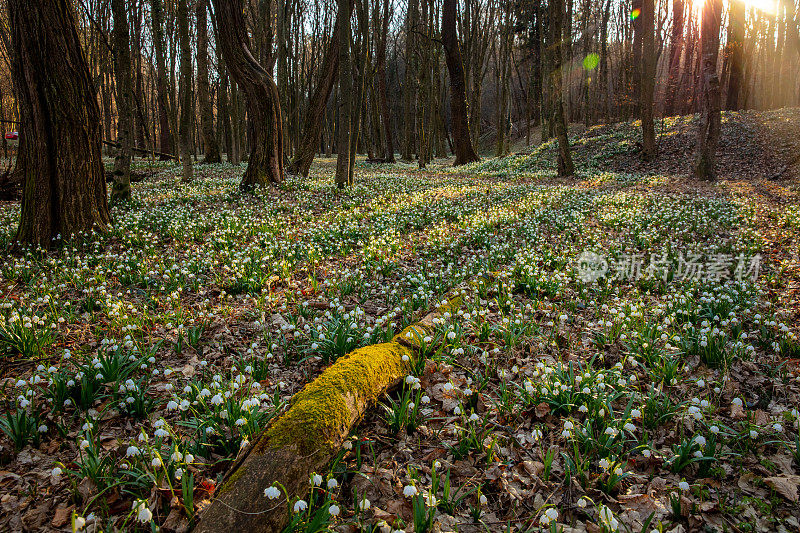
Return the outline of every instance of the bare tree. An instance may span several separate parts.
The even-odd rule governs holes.
[[[197,30],[197,80],[198,100],[200,109],[201,131],[204,147],[204,163],[211,164],[221,162],[220,148],[214,133],[213,116],[213,109],[210,92],[208,45],[208,22],[207,18],[208,0],[199,0],[195,6]]]
[[[719,48],[719,34],[722,8],[720,0],[705,0],[702,13],[701,40],[701,113],[698,134],[698,145],[694,171],[695,178],[712,181],[716,179],[715,164],[717,147],[719,139],[721,122],[719,77],[717,71],[717,64]]]
[[[675,110],[675,100],[679,89],[681,58],[683,49],[684,29],[684,16],[685,0],[672,0],[672,21],[668,70],[668,75],[665,104],[664,109],[664,114],[670,116],[674,114]]]
[[[383,0],[383,8],[382,27],[380,39],[378,45],[376,64],[378,80],[378,88],[385,146],[384,161],[390,163],[395,162],[392,125],[392,118],[388,103],[387,86],[386,57],[386,51],[388,36],[388,31],[391,17],[390,6],[390,0]]]
[[[177,19],[180,44],[180,85],[181,103],[179,137],[181,152],[180,156],[183,163],[183,181],[190,181],[193,176],[192,153],[191,144],[193,107],[192,58],[189,34],[188,11],[188,0],[178,0],[177,7]]]
[[[558,154],[557,158],[558,176],[567,177],[574,175],[574,167],[570,151],[563,100],[562,65],[562,30],[564,15],[564,5],[563,0],[549,0],[549,22],[548,65],[550,69],[551,91],[551,106],[552,120],[558,143]]]
[[[116,81],[116,101],[118,114],[117,127],[117,142],[119,146],[115,159],[113,174],[113,183],[111,195],[112,200],[127,200],[131,197],[130,176],[131,156],[132,152],[134,119],[133,111],[134,99],[131,71],[131,54],[129,38],[129,28],[125,0],[111,0],[114,23],[113,31],[114,53],[114,69]]]
[[[151,16],[153,45],[155,50],[156,84],[159,119],[159,144],[161,153],[175,153],[173,130],[170,120],[171,113],[170,106],[170,97],[169,80],[167,76],[166,58],[164,46],[163,23],[163,7],[162,0],[151,0]]]
[[[339,38],[339,79],[340,97],[337,130],[337,162],[335,180],[337,186],[341,188],[348,184],[350,179],[350,147],[352,131],[353,97],[353,85],[351,55],[351,23],[352,5],[350,0],[338,0],[338,13],[337,20],[339,24],[338,30]]]
[[[441,37],[445,53],[445,58],[450,79],[451,99],[451,116],[453,133],[454,149],[456,157],[454,164],[456,166],[480,160],[474,149],[470,136],[469,119],[466,95],[466,85],[462,60],[456,29],[457,5],[457,0],[444,0],[442,15]]]
[[[728,78],[727,85],[727,95],[725,107],[728,110],[736,110],[740,109],[740,104],[744,73],[744,48],[745,26],[745,8],[743,0],[731,0],[729,4],[729,17],[727,37],[725,48],[725,59]]]
[[[213,0],[217,25],[218,45],[221,49],[226,66],[231,76],[245,94],[250,122],[250,143],[251,149],[247,169],[239,186],[244,189],[281,182],[284,177],[283,135],[280,104],[277,86],[271,76],[255,59],[251,53],[247,28],[244,18],[242,0]]]
[[[642,158],[647,161],[655,157],[657,150],[655,140],[653,97],[655,83],[656,55],[654,34],[655,30],[654,25],[655,9],[654,0],[641,0],[641,23],[636,29],[641,32],[641,60],[637,67],[641,69],[639,103],[643,139]]]
[[[405,24],[405,70],[402,89],[403,107],[403,139],[401,151],[401,159],[408,161],[412,160],[415,148],[416,96],[417,86],[416,69],[416,37],[419,0],[408,0],[408,5]]]
[[[322,129],[324,116],[329,98],[336,81],[339,63],[339,29],[340,23],[337,18],[329,44],[325,53],[321,69],[321,75],[313,94],[309,102],[309,108],[305,117],[302,136],[297,150],[287,172],[307,177],[314,158]]]

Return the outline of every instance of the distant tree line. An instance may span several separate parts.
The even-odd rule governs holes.
[[[21,137],[16,173],[26,184],[19,240],[47,245],[53,237],[109,224],[100,152],[103,141],[115,147],[110,199],[122,202],[131,196],[130,167],[134,154],[182,160],[184,180],[192,180],[192,162],[248,161],[242,188],[281,181],[287,172],[306,176],[316,154],[337,155],[336,184],[352,184],[355,154],[365,154],[369,161],[415,160],[422,168],[435,157],[456,155],[456,165],[478,160],[478,152],[506,155],[515,143],[558,138],[558,174],[573,175],[567,125],[578,122],[588,125],[638,118],[642,121],[642,158],[656,156],[655,121],[662,116],[700,112],[696,176],[714,178],[713,154],[719,137],[720,109],[766,109],[799,103],[800,51],[796,0],[744,2],[711,0],[695,5],[683,0],[335,0],[2,0],[0,27],[0,71],[11,75],[0,76],[0,120],[20,123]],[[46,203],[54,221],[31,223],[24,213],[41,208]],[[104,198],[76,201],[70,197],[78,191]],[[89,217],[66,213],[76,209],[92,211]]]

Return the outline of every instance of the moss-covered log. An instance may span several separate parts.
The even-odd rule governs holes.
[[[410,372],[418,339],[432,327],[434,317],[446,311],[452,312],[460,303],[458,299],[442,307],[396,336],[392,342],[360,348],[341,358],[293,397],[289,409],[254,440],[245,454],[234,463],[217,491],[214,499],[200,515],[195,532],[210,533],[230,533],[234,531],[261,533],[281,531],[288,519],[285,500],[267,500],[263,491],[277,482],[281,483],[291,496],[303,497],[308,488],[311,473],[323,471],[339,451],[344,441],[366,412],[383,394],[400,383]],[[415,328],[419,335],[406,335]]]
[[[290,494],[300,495],[308,488],[311,472],[322,472],[338,451],[352,428],[361,418],[368,407],[387,390],[400,382],[410,369],[410,361],[403,361],[403,355],[411,356],[411,350],[397,342],[393,342],[361,348],[340,359],[294,397],[290,409],[253,442],[249,450],[231,469],[218,490],[215,498],[201,516],[196,532],[218,532],[245,531],[249,533],[281,531],[287,518],[285,501],[277,505],[264,497],[264,489],[276,482],[282,483]]]

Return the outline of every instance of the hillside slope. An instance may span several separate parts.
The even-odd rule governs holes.
[[[654,161],[645,163],[640,160],[641,138],[640,122],[636,121],[594,126],[585,130],[581,125],[571,128],[571,141],[575,165],[579,173],[604,172],[680,175],[690,175],[694,156],[698,114],[661,119],[656,122],[658,155]],[[720,143],[718,149],[718,173],[722,179],[758,178],[779,179],[796,179],[800,168],[800,107],[766,111],[723,112]],[[556,146],[553,140],[502,158],[491,159],[475,165],[470,169],[487,174],[500,174],[509,173],[534,174],[555,169]]]

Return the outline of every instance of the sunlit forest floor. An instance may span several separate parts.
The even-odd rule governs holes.
[[[134,201],[113,207],[114,230],[102,236],[88,236],[51,253],[32,252],[0,258],[0,430],[0,523],[12,531],[71,531],[75,520],[89,530],[151,531],[139,511],[147,505],[161,531],[187,531],[192,516],[207,503],[232,460],[308,381],[353,348],[386,341],[447,298],[460,294],[464,303],[425,340],[428,363],[370,411],[336,462],[293,514],[294,531],[308,531],[309,522],[338,531],[629,531],[795,531],[800,525],[800,414],[798,187],[789,132],[798,125],[797,109],[727,119],[725,127],[739,135],[724,137],[718,183],[697,183],[686,176],[694,142],[685,119],[669,119],[663,124],[660,159],[645,167],[637,162],[635,124],[598,127],[575,134],[576,179],[555,178],[552,144],[456,169],[439,159],[422,171],[414,164],[373,165],[359,160],[353,189],[333,189],[334,159],[317,160],[309,180],[291,179],[279,188],[248,196],[236,188],[244,167],[197,165],[193,183],[181,183],[179,166],[136,160],[144,180],[134,184]],[[0,203],[0,245],[11,241],[16,226],[18,203]]]

